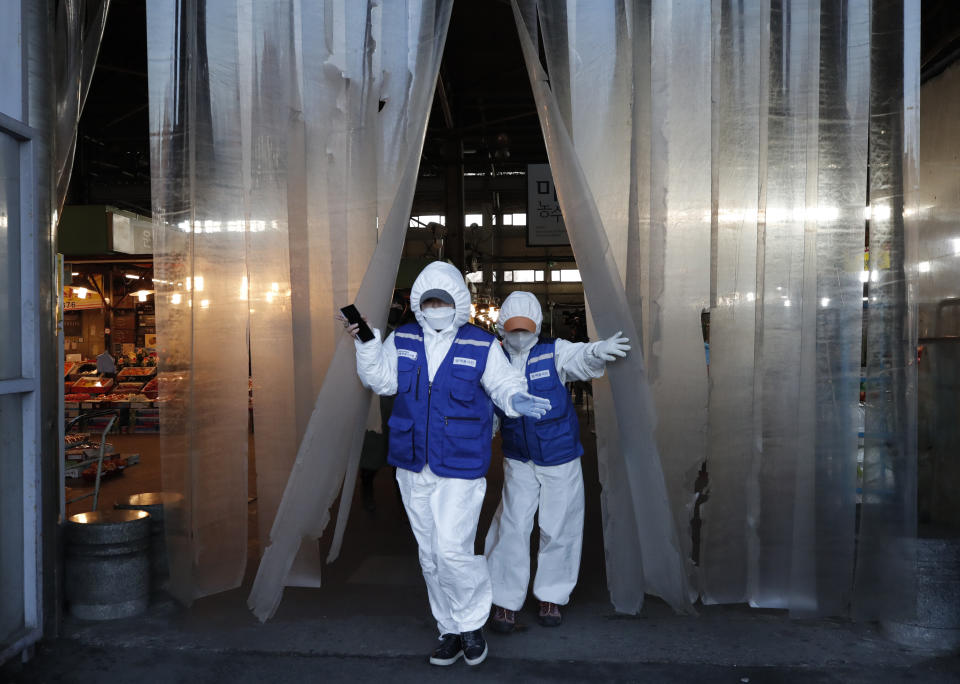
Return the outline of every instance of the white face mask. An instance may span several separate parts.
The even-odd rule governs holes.
[[[524,331],[513,331],[504,333],[504,341],[507,347],[512,351],[521,352],[531,348],[536,343],[537,337],[535,333]]]
[[[433,329],[439,331],[445,329],[453,324],[456,314],[455,308],[450,306],[445,306],[441,307],[433,307],[422,309],[421,314],[428,325]]]

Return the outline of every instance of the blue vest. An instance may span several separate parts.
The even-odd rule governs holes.
[[[555,357],[555,340],[542,338],[530,351],[525,370],[529,393],[550,400],[552,409],[539,420],[527,417],[509,418],[498,410],[502,423],[503,452],[506,457],[521,461],[533,460],[537,465],[545,466],[565,464],[581,456],[583,451],[579,435],[579,422],[568,392],[558,376]]]
[[[475,479],[486,475],[491,457],[493,404],[480,383],[491,346],[496,340],[492,335],[470,324],[461,326],[449,350],[430,383],[422,329],[416,322],[400,326],[393,334],[398,357],[398,389],[392,413],[388,421],[389,431],[388,463],[397,467],[419,473],[428,462],[432,471],[440,476],[464,479]]]

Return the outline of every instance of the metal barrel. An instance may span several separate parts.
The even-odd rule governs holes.
[[[107,511],[77,514],[69,517],[66,525],[65,592],[70,614],[77,618],[87,620],[106,620],[135,616],[145,611],[149,601],[150,588],[148,551],[150,528],[150,515],[144,511],[109,510]]]
[[[169,578],[169,567],[165,534],[165,507],[169,511],[181,506],[183,499],[182,495],[174,492],[147,492],[126,497],[115,503],[115,510],[142,510],[149,513],[151,522],[150,543],[150,568],[152,589],[163,589]]]
[[[944,537],[921,537],[917,539],[917,593],[916,618],[905,621],[882,621],[883,631],[891,638],[899,643],[920,648],[938,651],[955,651],[960,649],[960,536]]]

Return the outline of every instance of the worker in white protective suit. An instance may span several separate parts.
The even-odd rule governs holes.
[[[545,626],[558,626],[562,620],[559,607],[567,604],[579,574],[584,514],[584,490],[580,458],[584,451],[580,442],[578,418],[565,385],[570,380],[587,380],[604,375],[605,364],[627,354],[630,341],[619,333],[603,341],[589,343],[539,337],[543,315],[537,298],[529,292],[517,291],[508,296],[500,309],[497,326],[511,364],[526,375],[529,391],[550,400],[552,409],[537,422],[507,415],[500,415],[504,457],[504,481],[501,501],[484,542],[493,588],[493,611],[489,626],[502,634],[514,631],[517,613],[526,599],[530,573],[530,538],[535,513],[539,510],[540,543],[533,592],[539,603],[538,621]]]
[[[429,658],[433,665],[451,665],[462,656],[470,666],[483,662],[488,651],[481,629],[488,618],[492,597],[486,558],[473,552],[490,459],[494,405],[511,419],[524,415],[534,420],[550,410],[550,402],[527,393],[523,374],[510,365],[494,335],[469,324],[471,297],[460,271],[448,263],[433,262],[422,271],[411,289],[410,305],[417,322],[399,326],[384,342],[376,329],[374,339],[362,344],[356,337],[357,326],[347,327],[356,340],[358,374],[363,384],[379,395],[397,395],[389,421],[388,463],[397,467],[397,478],[404,506],[419,547],[419,556],[432,611],[440,633],[440,643]]]

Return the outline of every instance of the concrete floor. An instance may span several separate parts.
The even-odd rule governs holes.
[[[146,616],[107,623],[85,623],[67,619],[60,639],[41,644],[32,662],[8,664],[0,670],[0,682],[88,682],[109,679],[148,682],[246,682],[363,681],[379,678],[401,682],[446,680],[468,676],[481,682],[521,678],[528,681],[774,682],[870,682],[907,681],[960,682],[960,659],[908,650],[884,639],[873,624],[842,620],[791,620],[784,611],[755,610],[742,605],[700,607],[698,617],[678,617],[658,599],[649,598],[640,616],[619,616],[610,606],[605,585],[597,471],[588,415],[583,413],[587,507],[581,577],[560,628],[546,630],[536,623],[534,601],[529,601],[520,619],[526,628],[509,636],[489,634],[490,657],[481,667],[468,669],[461,661],[451,668],[430,667],[425,661],[437,638],[416,556],[416,546],[387,468],[376,479],[377,511],[363,511],[357,491],[340,559],[324,569],[323,588],[287,589],[276,617],[261,625],[246,608],[245,601],[256,565],[256,538],[251,539],[252,558],[243,587],[198,601],[187,611],[160,595]],[[103,488],[104,507],[121,495],[158,489],[156,439],[133,435],[113,440],[123,451],[139,450],[142,462]],[[499,497],[503,465],[496,447],[478,537],[478,551]],[[333,523],[319,548],[325,558]],[[251,534],[256,535],[255,501],[251,505]]]

